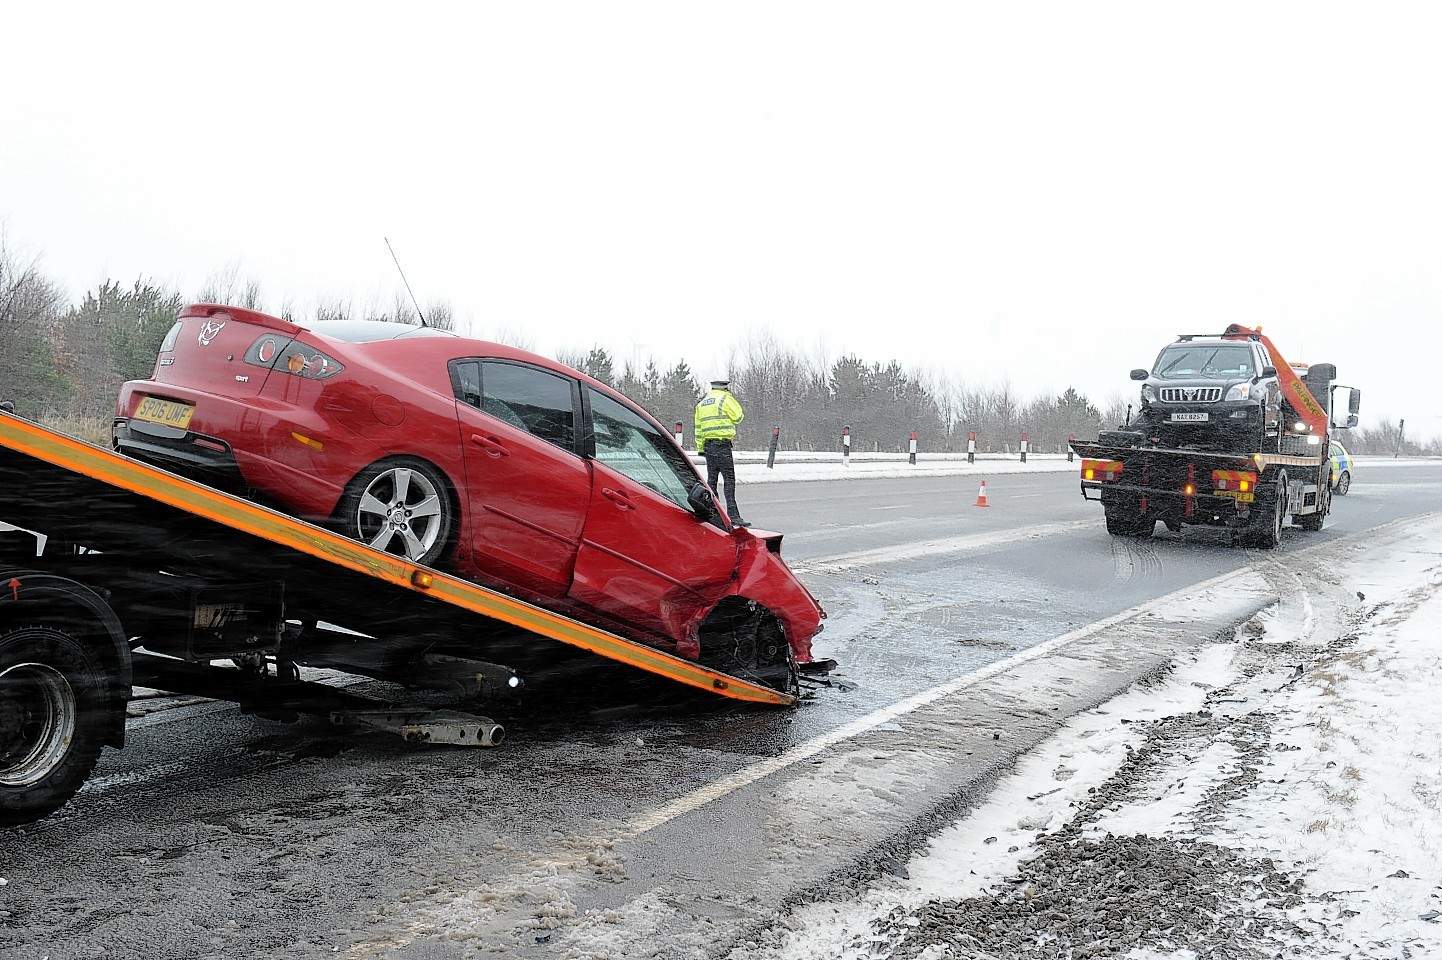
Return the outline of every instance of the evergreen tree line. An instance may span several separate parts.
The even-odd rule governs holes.
[[[747,414],[736,441],[740,449],[766,450],[775,437],[779,451],[842,451],[842,434],[849,428],[851,452],[907,453],[914,430],[919,451],[963,453],[973,435],[978,453],[1017,453],[1025,433],[1030,453],[1064,453],[1068,438],[1094,439],[1100,427],[1123,424],[1130,410],[1119,397],[1102,410],[1070,386],[1057,395],[1023,399],[1008,385],[977,387],[907,370],[894,360],[883,365],[849,354],[834,360],[804,356],[763,335],[732,349],[724,366]],[[128,286],[107,280],[74,304],[34,265],[12,255],[0,234],[0,399],[14,400],[20,412],[95,439],[108,437],[108,422],[122,381],[150,376],[160,342],[185,302],[217,302],[266,311],[259,284],[239,281],[234,270],[213,277],[194,299],[142,279]],[[563,352],[557,359],[623,391],[671,430],[679,422],[686,446],[693,446],[693,406],[708,388],[683,360],[663,369],[653,358],[642,368],[620,363],[601,346],[585,352]],[[392,303],[358,304],[338,298],[316,304],[306,318],[290,302],[270,311],[289,319],[383,319],[417,323],[420,315],[412,301],[398,296]],[[1442,454],[1442,440],[1422,446],[1402,433],[1400,424],[1349,430],[1343,438],[1354,454]],[[450,305],[440,300],[424,307],[426,324],[450,329],[455,323]],[[524,337],[497,336],[525,348]]]

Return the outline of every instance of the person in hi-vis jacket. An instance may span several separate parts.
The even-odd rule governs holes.
[[[698,451],[704,456],[707,467],[707,483],[719,495],[718,478],[723,482],[728,515],[734,525],[745,526],[749,523],[741,518],[735,492],[736,482],[733,447],[737,427],[744,419],[744,412],[740,403],[730,391],[730,381],[726,379],[711,380],[711,389],[695,407],[695,434]]]

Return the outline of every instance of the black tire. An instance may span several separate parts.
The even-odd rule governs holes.
[[[54,812],[70,800],[89,777],[101,751],[113,708],[106,677],[100,664],[83,643],[65,631],[50,625],[11,627],[0,633],[0,827],[34,822]]]
[[[1284,471],[1278,477],[1276,481],[1266,487],[1266,491],[1258,505],[1257,514],[1248,530],[1248,544],[1259,549],[1271,550],[1279,547],[1282,541],[1282,528],[1286,520],[1286,494],[1287,478]]]
[[[438,469],[422,460],[406,457],[396,457],[372,464],[351,481],[341,499],[336,514],[337,529],[346,536],[422,565],[435,565],[449,550],[456,526],[456,513],[449,484]]]
[[[792,696],[800,696],[799,670],[791,647],[780,624],[773,615],[761,608],[746,609],[733,605],[726,617],[714,617],[702,631],[700,662],[711,669],[767,686]]]
[[[1350,487],[1350,472],[1344,469],[1338,478],[1336,488],[1334,492],[1335,496],[1346,496]]]
[[[1298,515],[1293,515],[1292,519],[1293,523],[1302,529],[1311,532],[1319,531],[1323,529],[1326,517],[1330,511],[1332,493],[1330,483],[1325,483],[1317,493],[1321,501],[1319,509],[1315,513]]]

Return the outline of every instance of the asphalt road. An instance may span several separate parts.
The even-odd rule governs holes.
[[[1281,550],[1264,554],[1232,547],[1215,532],[1194,529],[1141,541],[1108,537],[1098,504],[1083,502],[1071,473],[1006,474],[988,482],[988,508],[975,507],[975,478],[949,477],[756,484],[744,490],[746,513],[757,524],[787,532],[783,550],[830,614],[817,651],[842,663],[837,679],[795,710],[765,710],[701,698],[611,668],[543,680],[545,695],[493,710],[510,735],[498,750],[420,749],[382,735],[344,732],[314,720],[282,725],[209,702],[134,718],[125,752],[108,751],[88,787],[56,817],[0,836],[0,958],[386,957],[710,957],[767,932],[781,907],[874,877],[972,802],[995,776],[1065,719],[1165,666],[1172,652],[1230,629],[1281,592],[1303,589],[1329,555],[1371,528],[1434,510],[1442,467],[1379,468],[1358,481],[1319,534],[1288,528]]]

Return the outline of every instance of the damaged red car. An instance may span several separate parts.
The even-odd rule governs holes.
[[[739,675],[788,688],[811,657],[811,642],[826,615],[780,556],[781,535],[734,526],[670,433],[627,397],[576,370],[523,350],[426,327],[379,321],[319,321],[300,324],[238,307],[197,303],[183,309],[161,345],[152,377],[123,384],[113,425],[114,447],[128,455],[253,498],[421,564],[434,566],[614,632]]]

